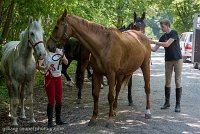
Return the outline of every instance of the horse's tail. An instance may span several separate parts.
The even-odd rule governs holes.
[[[132,75],[128,76],[130,77],[124,77],[123,81],[122,79],[122,84],[121,89],[123,89],[124,90],[130,79]]]

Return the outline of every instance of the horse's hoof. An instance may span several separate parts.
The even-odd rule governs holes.
[[[82,99],[77,99],[77,104],[82,104]]]
[[[16,122],[12,122],[11,127],[18,127],[18,123]]]
[[[35,122],[36,124],[36,121],[33,117],[30,121],[30,123],[34,124]]]
[[[85,83],[86,82],[90,82],[91,81],[87,78],[84,78]]]
[[[151,119],[151,114],[145,114],[145,119]]]
[[[8,117],[12,117],[11,113],[9,111]]]
[[[96,124],[96,120],[90,120],[88,124],[88,126],[95,126]]]
[[[108,121],[106,124],[106,128],[111,128],[115,127],[114,122],[112,121]]]
[[[20,118],[20,119],[25,120],[26,118],[26,116],[25,115],[21,115]]]
[[[133,102],[129,102],[129,105],[127,106],[133,106]]]
[[[117,112],[115,111],[113,111],[113,116],[116,116],[117,114]]]
[[[71,87],[75,86],[74,85],[73,81],[67,81],[66,84],[67,86]]]

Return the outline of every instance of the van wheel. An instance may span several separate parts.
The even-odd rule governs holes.
[[[188,62],[186,61],[187,57],[184,56],[183,58],[182,56],[183,62],[184,63]]]
[[[194,62],[193,65],[194,69],[198,69],[199,68],[199,64],[196,62]]]

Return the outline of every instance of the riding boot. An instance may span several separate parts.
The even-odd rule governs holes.
[[[66,124],[66,123],[62,121],[60,115],[61,117],[61,103],[60,105],[56,105],[55,109],[56,111],[56,123],[57,125],[61,125]]]
[[[162,109],[166,109],[170,107],[170,96],[171,88],[169,87],[165,87],[165,101],[164,105],[160,108]]]
[[[48,128],[50,128],[54,127],[53,122],[53,105],[52,107],[49,103],[47,106],[47,110],[48,122]]]
[[[182,87],[178,88],[176,88],[176,101],[175,112],[180,112],[181,111],[180,104],[181,97],[182,93]]]

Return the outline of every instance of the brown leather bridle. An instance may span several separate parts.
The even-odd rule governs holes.
[[[58,47],[59,44],[61,44],[61,41],[59,41],[64,38],[68,38],[68,36],[66,32],[67,32],[68,24],[67,23],[66,16],[64,19],[64,29],[61,39],[59,40],[58,40],[54,37],[52,36],[54,35],[50,35],[50,39],[54,42],[57,47]]]

